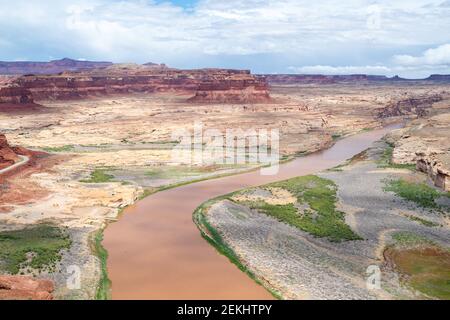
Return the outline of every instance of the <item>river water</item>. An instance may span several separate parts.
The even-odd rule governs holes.
[[[272,299],[271,295],[261,286],[257,284],[205,241],[192,220],[192,214],[199,205],[209,199],[241,189],[308,174],[312,174],[335,166],[364,150],[388,132],[401,126],[391,125],[381,129],[362,133],[342,139],[329,149],[306,156],[281,165],[277,175],[263,176],[257,171],[195,183],[156,193],[127,208],[118,222],[110,224],[105,230],[103,245],[109,254],[107,265],[109,277],[112,282],[112,299]]]

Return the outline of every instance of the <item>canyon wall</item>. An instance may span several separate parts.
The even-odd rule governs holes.
[[[189,101],[194,102],[215,103],[213,102],[232,103],[261,103],[270,101],[269,88],[265,78],[263,77],[256,77],[250,74],[250,72],[246,72],[244,73],[235,73],[230,75],[217,77],[212,77],[201,82],[194,97],[190,98]]]
[[[169,68],[164,65],[151,64],[141,65],[118,65],[97,69],[78,72],[67,72],[51,75],[26,75],[14,78],[10,78],[9,82],[0,83],[0,103],[13,103],[20,104],[43,100],[56,100],[79,99],[95,96],[113,94],[145,93],[175,91],[183,92],[194,95],[189,101],[196,102],[241,103],[264,102],[270,100],[267,82],[263,77],[256,77],[247,70],[209,69],[183,70]]]
[[[33,103],[34,101],[31,91],[25,88],[14,85],[13,86],[0,88],[0,103],[11,104],[24,104]]]
[[[444,100],[441,94],[425,94],[423,95],[419,95],[409,96],[405,98],[393,99],[384,107],[378,112],[378,118],[385,118],[403,116],[409,116],[414,115],[418,117],[423,117],[427,115],[429,109],[431,109],[434,103]]]

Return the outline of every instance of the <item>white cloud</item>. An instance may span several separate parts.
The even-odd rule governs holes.
[[[11,60],[17,57],[26,57],[31,60],[40,57],[82,56],[91,59],[145,62],[150,60],[189,67],[194,59],[199,66],[208,59],[215,62],[223,61],[231,55],[238,66],[256,63],[259,55],[265,55],[266,71],[285,71],[289,65],[328,64],[336,66],[354,64],[349,57],[355,57],[363,67],[341,67],[333,72],[349,71],[354,72],[367,70],[379,73],[389,72],[380,65],[388,65],[391,51],[417,54],[417,48],[431,48],[443,43],[450,43],[450,7],[442,0],[344,0],[337,2],[333,0],[312,1],[306,0],[201,0],[189,10],[165,2],[149,0],[42,0],[38,1],[20,0],[0,0],[0,59]],[[292,61],[270,61],[276,56],[290,56]],[[405,61],[423,58],[412,55],[399,58]],[[445,61],[447,56],[439,59],[439,52],[432,53],[436,60]],[[245,60],[245,56],[255,56],[255,60]],[[269,64],[275,64],[283,70],[277,70]],[[360,53],[361,48],[367,51]]]
[[[431,74],[450,74],[450,44],[445,44],[435,48],[431,48],[423,52],[420,56],[402,55],[396,55],[391,59],[393,63],[384,65],[350,66],[334,66],[322,65],[304,66],[298,67],[292,66],[288,68],[290,71],[301,74],[322,74],[337,75],[360,74],[383,75],[393,76],[394,75],[400,75],[404,77],[415,78],[424,78]]]
[[[435,48],[429,49],[424,52],[421,56],[401,55],[396,55],[394,58],[394,62],[398,64],[407,66],[434,65],[432,66],[439,65],[450,65],[450,44],[445,44]]]

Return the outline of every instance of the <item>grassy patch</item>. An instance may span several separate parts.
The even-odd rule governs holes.
[[[101,169],[95,169],[91,174],[89,179],[81,180],[80,181],[80,182],[87,183],[104,183],[113,181],[114,177],[113,175],[107,174],[105,170]]]
[[[429,240],[411,233],[403,232],[392,235],[398,243],[386,249],[385,254],[386,259],[393,265],[395,269],[401,276],[402,283],[416,290],[429,297],[448,300],[450,297],[450,251],[435,244]]]
[[[238,169],[243,168],[246,166],[236,165],[212,165],[208,166],[197,167],[189,166],[173,166],[151,169],[144,174],[155,179],[176,179],[192,177],[198,176],[206,174],[213,173],[217,171],[229,169]]]
[[[378,167],[381,168],[388,168],[403,169],[407,169],[413,171],[417,170],[415,164],[396,164],[392,162],[392,159],[394,147],[392,144],[388,144],[383,153],[378,161]]]
[[[145,175],[149,176],[156,179],[171,179],[195,176],[208,172],[209,171],[201,168],[183,167],[170,167],[168,168],[163,168],[153,169],[146,172]]]
[[[406,200],[411,201],[422,207],[426,208],[435,209],[442,209],[442,206],[438,205],[435,200],[441,197],[449,197],[449,194],[441,192],[431,187],[424,183],[414,183],[406,181],[402,179],[395,180],[388,180],[385,185],[384,190],[394,192],[398,196]]]
[[[334,134],[331,136],[333,140],[337,140],[343,136],[340,134]]]
[[[69,248],[71,244],[70,237],[61,229],[55,226],[45,225],[39,225],[19,230],[0,232],[0,269],[12,274],[18,274],[20,269],[30,267],[34,269],[41,270],[47,269],[51,271],[55,266],[57,262],[61,260],[61,250]]]
[[[288,191],[296,197],[299,204],[307,204],[311,210],[306,210],[301,214],[293,204],[281,205],[271,205],[261,201],[249,203],[244,203],[254,209],[257,209],[283,222],[319,237],[323,237],[327,238],[331,241],[358,240],[362,238],[355,233],[351,229],[345,222],[345,214],[337,210],[335,204],[337,200],[336,196],[337,186],[330,180],[311,175],[309,176],[299,177],[280,182],[270,184],[264,187],[273,187],[282,188]]]
[[[47,147],[43,148],[44,151],[49,152],[69,152],[73,151],[74,147],[73,145],[64,145],[66,146],[56,147]]]
[[[103,237],[103,231],[101,230],[95,233],[93,237],[93,251],[95,255],[99,258],[101,266],[101,275],[99,283],[97,289],[95,298],[98,300],[107,300],[111,298],[110,287],[111,289],[111,282],[108,277],[107,268],[107,262],[108,254],[102,245]]]
[[[433,222],[422,218],[411,215],[405,215],[407,218],[413,221],[420,223],[425,226],[430,227],[436,227],[440,225],[438,224]]]
[[[397,232],[392,235],[393,240],[395,241],[397,246],[410,247],[414,247],[426,245],[434,245],[434,242],[422,236],[415,234],[411,232]]]

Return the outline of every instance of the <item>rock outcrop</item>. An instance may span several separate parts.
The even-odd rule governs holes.
[[[430,178],[434,181],[434,185],[446,191],[450,191],[450,154],[444,154],[428,155],[418,152],[417,155],[416,165],[417,169],[428,174]]]
[[[105,68],[79,72],[68,72],[52,75],[27,75],[15,78],[3,84],[0,93],[0,103],[14,103],[19,104],[30,103],[36,100],[57,100],[80,99],[95,96],[113,94],[146,93],[170,91],[176,91],[190,93],[194,96],[190,101],[195,102],[243,103],[264,102],[270,99],[267,84],[265,78],[252,75],[246,70],[211,69],[181,70],[169,68],[165,65],[151,64],[142,65],[124,64],[117,64]]]
[[[423,172],[427,173],[436,186],[446,191],[450,191],[450,128],[448,124],[450,123],[450,114],[445,113],[426,119],[418,119],[410,123],[407,127],[393,132],[387,136],[387,140],[394,145],[392,161],[399,164],[415,164],[417,169]]]
[[[66,58],[59,60],[55,60],[47,62],[18,61],[16,62],[4,62],[0,61],[0,74],[7,75],[14,75],[37,74],[54,74],[66,71],[76,71],[83,70],[106,67],[113,64],[110,62],[104,62],[82,61]]]
[[[10,147],[5,136],[6,135],[0,134],[0,170],[8,167],[12,165],[17,161],[20,159],[14,150],[14,149]]]
[[[189,99],[190,102],[221,103],[260,103],[270,101],[269,89],[265,78],[252,76],[249,71],[225,70],[227,71],[215,71],[215,76],[204,80],[200,84],[196,93],[195,96]]]
[[[379,111],[378,116],[380,118],[384,118],[402,116],[407,116],[414,115],[420,117],[424,117],[433,104],[442,100],[442,96],[436,94],[428,95],[408,97],[403,99],[395,99],[390,102],[383,108]]]
[[[29,104],[34,102],[33,97],[31,91],[25,88],[13,84],[13,85],[0,88],[0,103],[11,104]]]
[[[28,276],[18,276],[0,275],[0,300],[53,300],[52,292],[54,291],[54,283],[50,280],[34,279]]]

